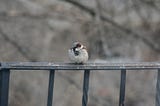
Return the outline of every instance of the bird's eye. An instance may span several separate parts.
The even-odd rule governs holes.
[[[81,47],[81,44],[79,43],[75,46],[77,47]]]

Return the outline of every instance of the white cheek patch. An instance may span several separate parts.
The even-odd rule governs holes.
[[[79,48],[76,48],[75,51],[79,51]]]

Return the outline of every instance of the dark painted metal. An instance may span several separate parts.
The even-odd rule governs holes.
[[[10,71],[9,69],[0,69],[0,106],[8,106],[8,101],[9,89],[9,85]]]
[[[160,68],[160,62],[145,62],[129,63],[87,63],[82,65],[80,64],[63,63],[59,63],[43,62],[5,62],[1,63],[3,64],[3,68],[11,69],[16,70],[52,70],[50,69],[59,70],[87,70],[85,69],[92,70],[109,70],[118,71],[123,69],[130,70],[137,70],[152,69],[156,69]]]
[[[82,106],[87,106],[88,100],[88,96],[89,82],[90,70],[84,70],[84,74],[83,87],[83,91],[82,102]]]
[[[0,106],[8,106],[8,100],[9,84],[9,80],[10,70],[50,70],[49,80],[48,93],[48,97],[47,106],[52,106],[53,94],[54,82],[54,78],[55,70],[85,70],[84,73],[83,92],[82,102],[82,106],[87,106],[88,101],[88,97],[89,81],[90,70],[110,70],[117,71],[121,70],[121,76],[120,89],[119,106],[124,106],[125,104],[125,93],[126,75],[126,70],[145,70],[158,69],[157,82],[156,101],[156,106],[160,106],[160,62],[146,62],[128,63],[87,63],[82,65],[82,64],[61,63],[42,62],[1,62],[0,65]]]
[[[157,76],[157,80],[156,91],[156,102],[155,106],[160,106],[160,70],[159,68],[157,74],[158,72]]]
[[[119,102],[119,106],[125,106],[125,91],[126,77],[126,70],[121,70],[121,75],[120,88]]]
[[[54,82],[55,70],[50,70],[49,79],[48,92],[47,106],[52,106],[53,96]]]

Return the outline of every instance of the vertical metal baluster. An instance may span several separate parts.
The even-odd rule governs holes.
[[[160,69],[158,69],[157,81],[156,90],[156,102],[155,106],[160,106]]]
[[[55,70],[50,70],[49,79],[48,91],[48,95],[47,106],[52,106],[53,95],[54,83]]]
[[[9,87],[10,72],[10,70],[8,69],[1,69],[0,72],[0,106],[8,106],[8,101]]]
[[[119,102],[119,106],[125,106],[124,102],[125,100],[125,91],[126,77],[126,70],[124,69],[122,70],[121,71],[121,75],[120,88]]]
[[[89,82],[90,70],[84,70],[84,74],[83,87],[83,91],[82,102],[82,106],[87,106],[88,100],[88,96]]]

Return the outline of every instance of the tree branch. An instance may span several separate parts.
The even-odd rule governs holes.
[[[94,11],[90,8],[81,4],[75,0],[61,0],[67,2],[76,6],[88,13],[93,16],[97,15],[96,14],[95,11]]]
[[[6,17],[11,18],[15,17],[15,18],[17,17],[21,17],[35,19],[44,19],[50,17],[50,15],[46,13],[38,14],[32,14],[28,12],[17,12],[13,13],[5,12],[0,12],[0,18],[4,19],[3,18],[5,19]]]
[[[158,0],[156,1],[156,0],[155,1],[153,0],[148,1],[150,0],[146,1],[148,0],[139,0],[140,2],[154,9],[158,12],[160,13],[160,9],[156,4],[157,1],[158,2]]]
[[[27,59],[31,61],[36,61],[36,59],[31,58],[28,54],[28,50],[24,49],[21,45],[16,42],[18,41],[15,41],[9,37],[8,36],[7,34],[3,32],[3,31],[0,27],[0,33],[1,35],[4,39],[6,41],[16,48],[20,54],[26,58]]]
[[[146,44],[152,49],[157,52],[160,52],[160,48],[158,44],[154,44],[156,43],[153,41],[152,41],[146,37],[143,36],[139,34],[128,28],[126,28],[123,26],[115,22],[114,20],[110,19],[107,17],[101,14],[100,19],[101,17],[101,20],[108,22],[108,23],[122,31],[126,33],[127,34],[129,34],[136,38],[141,40]],[[75,0],[61,0],[69,3],[70,3],[75,6],[79,8],[89,14],[93,17],[97,16],[96,15],[96,12],[92,9],[86,6],[85,6],[77,1]]]

